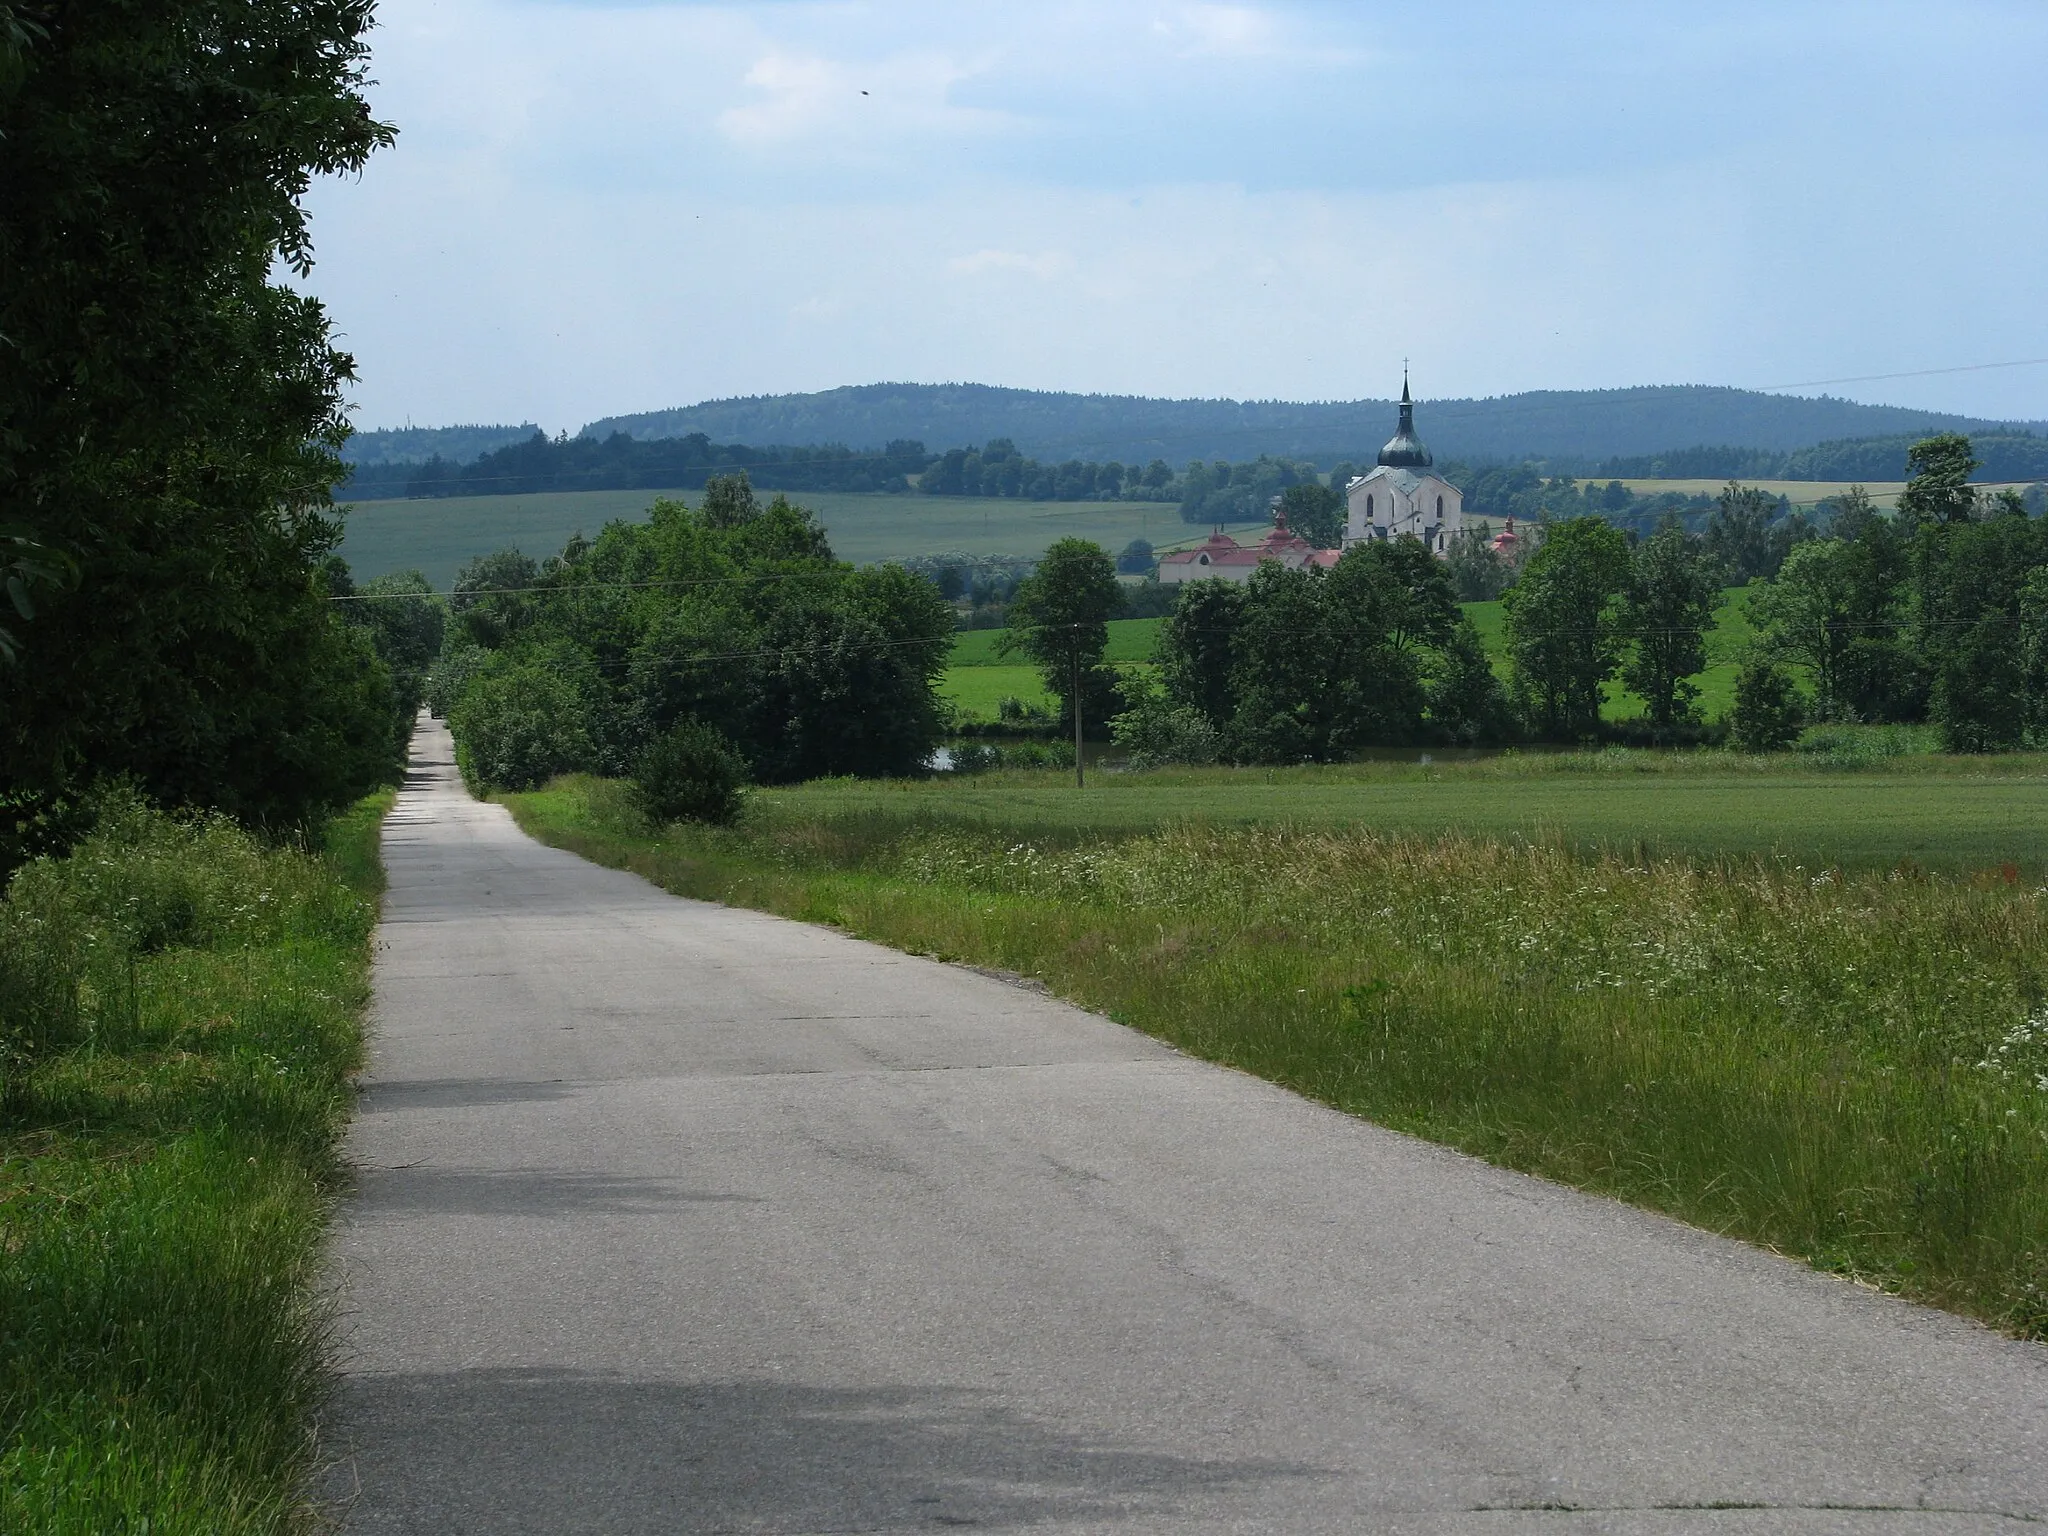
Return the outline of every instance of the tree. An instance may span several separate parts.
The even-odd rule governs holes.
[[[449,713],[465,775],[481,787],[534,790],[556,775],[592,767],[592,749],[581,699],[572,683],[539,660],[491,669],[476,677]]]
[[[1116,674],[1103,663],[1108,641],[1107,622],[1119,612],[1124,601],[1111,559],[1098,543],[1070,537],[1053,543],[1031,576],[1019,586],[1010,608],[1011,626],[1000,645],[1005,652],[1023,652],[1039,669],[1048,691],[1059,697],[1062,715],[1071,723],[1078,707],[1084,729],[1100,731],[1117,711]]]
[[[1929,631],[1934,646],[1931,715],[1940,728],[1945,749],[1956,753],[2008,750],[2019,746],[2026,736],[2029,686],[2026,638],[2029,583],[2034,573],[2048,565],[2042,527],[2021,513],[1942,528],[1941,565],[1933,584],[1943,622]]]
[[[1154,548],[1150,542],[1142,538],[1133,538],[1116,559],[1116,567],[1119,574],[1146,575],[1154,568]]]
[[[1754,657],[1738,671],[1730,728],[1732,742],[1741,751],[1758,753],[1782,750],[1797,740],[1803,716],[1800,700],[1791,679],[1777,663],[1766,657]]]
[[[1582,517],[1552,525],[1541,547],[1530,558],[1519,581],[1503,597],[1505,624],[1517,691],[1535,729],[1551,739],[1575,740],[1598,731],[1603,686],[1616,670],[1620,654],[1620,606],[1630,576],[1630,554],[1625,535],[1600,518]]]
[[[1628,652],[1622,675],[1625,685],[1644,701],[1652,727],[1661,732],[1697,722],[1698,687],[1691,681],[1706,665],[1704,635],[1722,598],[1713,570],[1683,529],[1673,524],[1639,544],[1633,552],[1621,622],[1628,635]]]
[[[1446,566],[1458,599],[1464,602],[1483,602],[1497,600],[1514,578],[1513,566],[1493,547],[1491,526],[1483,523],[1476,528],[1462,530],[1449,539]]]
[[[339,605],[344,619],[364,628],[392,676],[398,711],[408,728],[424,697],[426,676],[441,651],[447,611],[422,572],[411,570],[378,576],[355,590],[354,601]]]
[[[1813,682],[1816,715],[1823,719],[1855,717],[1847,696],[1850,646],[1867,635],[1857,621],[1867,605],[1860,580],[1864,563],[1855,544],[1838,538],[1809,543],[1792,552],[1776,579],[1753,586],[1748,603],[1748,618],[1772,656],[1805,667]]]
[[[35,618],[38,591],[52,592],[66,588],[75,569],[67,554],[38,543],[26,530],[0,528],[0,589],[18,619],[25,622]],[[20,640],[10,628],[0,624],[0,664],[11,663],[18,657]]]
[[[36,7],[35,27],[0,27],[0,523],[33,545],[60,553],[76,574],[68,589],[38,592],[30,663],[0,673],[0,782],[17,794],[60,799],[97,775],[128,774],[160,801],[220,807],[251,821],[292,822],[359,794],[389,770],[389,677],[330,612],[313,571],[338,538],[326,488],[341,477],[341,388],[352,372],[317,302],[269,280],[273,269],[311,270],[304,196],[312,176],[356,170],[392,133],[370,117],[361,89],[370,0],[132,0],[128,3]]]
[[[1161,628],[1157,651],[1162,688],[1173,705],[1198,711],[1218,732],[1224,729],[1234,713],[1232,675],[1235,664],[1235,637],[1242,620],[1246,598],[1246,589],[1224,580],[1212,578],[1182,585],[1178,604]]]
[[[1780,499],[1754,487],[1745,487],[1731,480],[1723,490],[1705,531],[1705,552],[1720,566],[1729,584],[1742,585],[1756,577],[1773,575],[1783,556],[1783,539],[1775,549],[1771,526],[1780,509]]]
[[[1969,437],[1952,433],[1927,438],[1913,445],[1906,454],[1910,480],[1899,498],[1898,513],[1908,526],[1961,524],[1970,520],[1974,509],[1974,494],[1968,486],[1969,476],[1978,466]]]
[[[1280,509],[1290,530],[1318,549],[1335,549],[1342,545],[1345,529],[1346,509],[1342,498],[1336,490],[1312,480],[1290,486],[1281,493]]]

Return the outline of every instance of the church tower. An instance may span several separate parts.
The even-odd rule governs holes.
[[[1439,557],[1447,557],[1451,538],[1464,529],[1462,493],[1433,471],[1433,457],[1415,431],[1413,402],[1405,369],[1396,433],[1378,453],[1376,467],[1364,476],[1353,479],[1345,489],[1347,508],[1346,547],[1371,540],[1414,536]]]

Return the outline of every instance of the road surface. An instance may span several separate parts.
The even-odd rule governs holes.
[[[2048,1353],[1620,1205],[1520,1177],[1336,1114],[1005,981],[764,915],[686,901],[527,840],[502,810],[467,798],[439,724],[422,726],[411,776],[384,833],[390,885],[378,959],[372,1065],[350,1149],[364,1171],[337,1232],[345,1377],[323,1432],[331,1496],[353,1532],[850,1532],[959,1528],[1077,1532],[1992,1532],[2048,1519]]]

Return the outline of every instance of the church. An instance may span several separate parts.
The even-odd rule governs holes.
[[[1348,513],[1344,546],[1411,535],[1440,557],[1448,557],[1452,537],[1465,529],[1461,491],[1431,471],[1433,457],[1415,433],[1412,401],[1404,372],[1397,433],[1378,453],[1376,467],[1365,475],[1351,479],[1345,491]]]

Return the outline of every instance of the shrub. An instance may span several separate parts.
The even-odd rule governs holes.
[[[1111,721],[1111,742],[1128,752],[1130,767],[1141,769],[1177,764],[1203,765],[1217,762],[1222,746],[1220,734],[1212,722],[1197,709],[1174,705],[1156,690],[1137,695],[1130,708]]]
[[[1804,710],[1790,676],[1773,661],[1759,660],[1746,663],[1738,673],[1730,730],[1732,744],[1740,751],[1758,753],[1782,750],[1790,746],[1801,732]]]
[[[1050,711],[1042,706],[1025,701],[1015,696],[1006,696],[998,701],[997,716],[1000,721],[1022,724],[1050,723],[1053,717]]]
[[[952,772],[966,774],[974,774],[993,770],[1003,765],[1004,755],[997,747],[983,743],[963,743],[950,748]]]
[[[1045,741],[1027,740],[1009,748],[1003,753],[1003,762],[1006,767],[1029,768],[1071,768],[1074,764],[1074,748],[1071,742],[1062,740]]]
[[[449,710],[449,724],[459,746],[464,774],[480,786],[524,790],[535,788],[555,775],[591,766],[593,748],[584,722],[582,701],[574,687],[550,668],[532,663],[475,676]]]
[[[713,726],[687,717],[660,736],[638,757],[633,776],[636,804],[649,822],[658,825],[685,820],[726,826],[738,819],[748,776],[747,764],[729,740]]]

